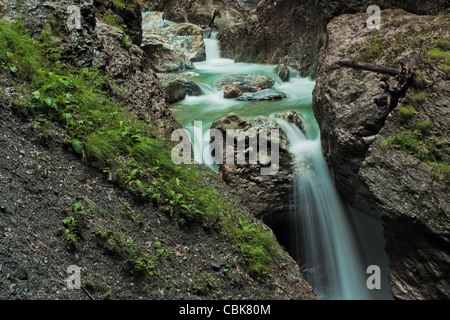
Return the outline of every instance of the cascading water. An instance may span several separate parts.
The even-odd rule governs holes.
[[[210,38],[205,38],[204,41],[205,46],[206,60],[210,62],[216,60],[220,60],[221,57],[220,52],[219,43],[216,39],[217,32],[212,32]]]
[[[308,281],[320,298],[335,299],[368,299],[366,284],[364,274],[365,268],[358,254],[358,250],[345,209],[334,186],[327,166],[322,156],[319,136],[308,140],[298,127],[283,120],[277,120],[286,134],[291,145],[291,150],[298,164],[298,170],[293,188],[293,200],[294,204],[291,214],[292,234],[295,238],[293,242],[296,258],[305,262],[305,273]]]
[[[371,264],[379,264],[387,275],[387,267],[379,223],[374,220],[354,227],[356,216],[350,216],[348,208],[342,203],[332,181],[327,165],[322,157],[318,126],[311,109],[314,82],[308,79],[294,77],[288,82],[282,82],[274,72],[275,66],[271,65],[236,63],[230,59],[224,59],[220,57],[219,43],[213,33],[210,39],[205,39],[206,60],[195,64],[198,76],[192,79],[201,86],[205,94],[201,96],[187,96],[185,100],[171,107],[175,117],[191,135],[192,140],[197,143],[194,147],[195,159],[200,162],[204,159],[204,146],[208,145],[208,138],[201,135],[210,128],[211,123],[233,112],[242,116],[255,117],[262,116],[271,117],[275,114],[290,110],[298,111],[302,116],[306,130],[306,137],[296,126],[281,119],[275,119],[280,125],[290,141],[299,169],[293,189],[292,198],[295,205],[291,215],[292,239],[291,243],[285,245],[300,264],[306,277],[321,299],[391,299],[387,277],[382,278],[384,290],[375,294],[366,288],[366,269]],[[275,79],[274,89],[287,93],[287,98],[280,101],[244,102],[231,99],[224,99],[223,93],[214,88],[214,83],[227,75],[260,73]],[[372,235],[369,240],[356,236],[364,233]],[[290,230],[282,230],[283,234]]]

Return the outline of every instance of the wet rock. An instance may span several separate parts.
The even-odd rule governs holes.
[[[255,164],[251,164],[249,160],[250,149],[246,149],[246,160],[244,164],[237,164],[237,147],[224,153],[224,164],[219,165],[219,170],[225,182],[235,190],[250,209],[253,214],[257,217],[264,220],[268,225],[275,224],[281,220],[286,221],[289,213],[289,191],[291,182],[294,176],[293,158],[288,149],[288,144],[287,139],[282,131],[276,122],[272,120],[263,118],[244,118],[232,113],[227,116],[213,123],[212,128],[218,129],[225,135],[227,129],[239,129],[243,130],[242,134],[237,136],[236,141],[243,141],[247,139],[246,145],[248,148],[248,138],[245,134],[250,132],[249,129],[254,129],[258,139],[263,131],[268,132],[268,137],[266,141],[269,154],[274,146],[270,131],[272,129],[278,129],[280,134],[279,149],[279,164],[278,169],[274,175],[261,175],[261,168],[269,166],[259,163]],[[226,154],[230,152],[234,153],[234,163],[226,163]],[[258,160],[261,156],[258,152]]]
[[[287,111],[276,115],[276,117],[287,121],[294,124],[306,135],[306,130],[305,132],[304,124],[299,113],[295,111]]]
[[[265,89],[270,89],[275,84],[274,80],[264,75],[260,74],[250,74],[244,75],[231,75],[224,78],[220,80],[215,84],[218,89],[221,89],[230,84],[234,86],[243,92],[256,92]]]
[[[237,98],[237,100],[242,101],[257,101],[276,100],[280,100],[284,98],[286,98],[286,94],[270,89],[266,89],[253,93],[243,93],[243,95]]]
[[[170,24],[163,27],[150,27],[143,29],[143,35],[142,48],[146,53],[149,58],[149,62],[156,72],[178,72],[194,68],[193,62],[201,61],[205,59],[206,55],[203,39],[203,29],[196,25],[188,23],[181,23],[179,24]]]
[[[154,71],[162,73],[178,72],[194,68],[192,66],[183,52],[175,47],[165,36],[157,34],[150,34],[146,33],[144,35],[141,48],[146,54],[148,58],[148,62]]]
[[[187,95],[194,96],[198,96],[203,94],[203,92],[199,85],[193,81],[189,80],[181,79],[176,79],[176,80],[168,82],[164,87],[165,92],[168,98],[169,103],[173,103],[178,102],[184,99]]]
[[[242,95],[242,91],[240,89],[233,85],[226,85],[224,88],[224,98],[229,99],[233,99],[238,97]]]
[[[186,89],[184,85],[184,81],[179,79],[168,83],[164,88],[165,93],[168,98],[168,102],[170,103],[174,103],[178,102],[182,100],[186,97]]]
[[[203,94],[203,92],[201,88],[198,84],[193,81],[189,80],[183,80],[183,84],[185,88],[186,92],[187,95],[192,96],[199,96]]]
[[[275,70],[275,71],[283,82],[288,82],[290,78],[290,72],[289,68],[285,65],[278,65]]]

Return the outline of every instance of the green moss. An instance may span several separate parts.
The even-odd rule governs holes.
[[[436,46],[441,49],[445,51],[450,51],[450,40],[448,39],[439,39],[435,41]]]
[[[447,65],[450,64],[450,53],[445,51],[441,51],[440,49],[431,49],[427,51],[427,55],[432,59],[434,59],[444,61]]]
[[[414,87],[418,89],[425,89],[427,86],[427,80],[428,80],[425,72],[419,72],[415,75],[414,80]]]
[[[398,109],[398,113],[399,117],[402,122],[406,122],[412,119],[417,113],[417,111],[411,106],[403,106]]]
[[[416,123],[416,127],[422,134],[423,135],[427,135],[429,134],[431,129],[432,129],[433,125],[430,121],[426,120],[424,121],[419,121]]]
[[[412,102],[416,104],[420,104],[424,102],[426,99],[426,92],[424,91],[418,91],[420,92],[416,92],[411,96]]]
[[[110,25],[120,29],[124,31],[126,29],[126,25],[120,23],[118,19],[115,15],[107,14],[105,14],[101,16],[105,22]]]

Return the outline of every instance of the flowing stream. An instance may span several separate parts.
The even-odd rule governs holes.
[[[326,163],[321,152],[319,128],[312,112],[312,93],[315,83],[309,79],[292,76],[289,82],[282,82],[274,71],[275,65],[236,63],[232,60],[220,58],[219,45],[213,33],[211,39],[205,39],[206,53],[206,61],[195,64],[197,76],[188,78],[199,84],[205,93],[200,96],[187,96],[185,100],[171,106],[174,115],[195,140],[195,157],[198,162],[203,160],[203,147],[209,144],[208,137],[202,137],[202,133],[209,129],[212,123],[232,112],[245,117],[270,117],[277,121],[289,139],[292,152],[295,156],[299,166],[291,197],[294,207],[290,215],[290,220],[286,225],[287,230],[277,230],[281,233],[288,233],[290,237],[285,238],[283,244],[300,265],[305,276],[321,299],[391,299],[389,283],[387,279],[387,260],[383,250],[384,243],[380,224],[372,218],[354,212],[342,202],[335,188]],[[226,76],[234,74],[263,74],[275,80],[274,90],[284,92],[288,98],[278,101],[245,102],[223,98],[223,91],[215,90],[214,83]],[[306,136],[294,125],[283,120],[276,119],[274,115],[289,110],[300,112],[306,131]],[[378,265],[381,269],[381,290],[369,290],[366,285],[366,281],[369,276],[366,272],[368,265]]]

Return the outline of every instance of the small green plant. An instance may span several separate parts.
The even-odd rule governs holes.
[[[127,27],[126,25],[120,23],[118,19],[115,15],[105,14],[101,16],[105,22],[111,26],[115,27],[123,31],[125,31]]]
[[[417,111],[411,106],[403,106],[398,109],[398,113],[399,117],[402,122],[406,122],[412,119],[417,113]]]
[[[435,41],[435,44],[441,49],[446,51],[450,51],[450,40],[448,39],[439,39]]]
[[[416,74],[414,80],[414,86],[418,89],[425,89],[427,86],[427,78],[425,73],[424,72],[420,72]]]
[[[431,129],[432,129],[433,125],[430,121],[426,120],[424,121],[419,121],[416,123],[416,127],[422,134],[423,135],[427,135],[429,134]]]
[[[418,141],[413,134],[407,131],[404,131],[397,135],[393,138],[389,140],[392,143],[399,145],[403,150],[412,152],[416,150],[416,148],[418,145]]]
[[[204,295],[214,287],[215,279],[210,273],[206,272],[202,272],[199,276],[193,287],[191,288],[192,292],[198,295]]]
[[[426,92],[424,91],[421,91],[417,92],[412,95],[412,99],[414,103],[418,104],[423,103],[426,99]]]
[[[131,46],[129,37],[126,35],[123,36],[123,42],[124,46],[128,51],[130,47]]]
[[[163,254],[165,250],[166,249],[162,248],[162,246],[161,242],[157,241],[153,244],[155,244],[156,250],[159,254]]]
[[[136,215],[133,211],[129,203],[127,202],[126,201],[123,205],[123,211],[126,217],[133,221],[133,222],[137,223],[141,223],[140,218],[140,214],[138,214]]]
[[[134,275],[145,277],[152,277],[156,276],[156,271],[155,271],[157,263],[156,263],[155,259],[147,255],[142,248],[136,245],[132,239],[129,239],[126,243],[128,250],[128,258],[124,261],[128,267],[129,272]]]
[[[81,202],[77,202],[70,208],[64,208],[64,210],[69,212],[69,216],[63,219],[63,227],[58,228],[58,232],[64,232],[66,242],[72,248],[76,246],[77,242],[80,238],[83,229],[87,227],[89,221],[90,215],[85,209]]]

